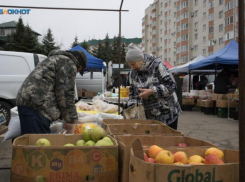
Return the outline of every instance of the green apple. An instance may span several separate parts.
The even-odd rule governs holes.
[[[100,127],[95,127],[97,128],[93,128],[91,132],[91,137],[93,141],[98,142],[96,141],[100,140],[106,136],[106,133],[104,129]]]
[[[50,141],[45,138],[42,138],[38,140],[37,141],[35,144],[37,146],[51,146],[51,145]]]
[[[94,146],[95,144],[96,143],[92,140],[90,140],[86,142],[85,145],[86,146]]]
[[[104,140],[100,140],[94,145],[97,146],[106,146],[115,145],[111,143]]]
[[[65,147],[76,146],[74,144],[68,143],[63,146]]]
[[[79,140],[76,142],[76,146],[84,146],[86,142],[83,140]]]
[[[114,144],[110,138],[108,137],[104,137],[102,140],[106,141],[113,144],[114,146]]]
[[[83,139],[86,141],[92,140],[91,135],[91,129],[89,129],[85,128],[83,131]]]

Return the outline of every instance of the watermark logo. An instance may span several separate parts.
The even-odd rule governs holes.
[[[10,15],[15,15],[19,14],[24,15],[29,15],[29,14],[31,10],[32,9],[0,9],[0,15],[5,15],[3,14]]]

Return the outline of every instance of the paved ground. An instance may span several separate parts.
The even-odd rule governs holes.
[[[178,130],[182,132],[186,135],[192,137],[204,140],[210,142],[214,144],[218,147],[220,148],[233,149],[238,150],[239,146],[239,122],[226,119],[227,118],[219,118],[215,115],[206,115],[203,113],[199,111],[195,110],[196,111],[183,111],[183,112],[179,118]]]

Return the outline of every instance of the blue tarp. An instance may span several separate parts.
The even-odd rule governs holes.
[[[89,54],[84,48],[79,45],[76,46],[69,50],[72,51],[77,50],[82,51],[86,54],[87,58],[87,67],[84,71],[83,69],[83,72],[88,72],[92,70],[95,71],[102,71],[102,69],[106,70],[106,68],[103,63],[103,60],[95,57]]]
[[[238,64],[238,44],[233,38],[225,47],[211,55],[204,59],[198,62],[190,64],[189,66],[189,70],[204,69],[215,69],[215,64],[217,64],[219,69],[223,67],[228,66],[231,68],[237,68]]]

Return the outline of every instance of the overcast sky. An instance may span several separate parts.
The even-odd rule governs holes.
[[[31,9],[29,15],[21,15],[25,25],[28,23],[33,30],[43,35],[47,33],[47,29],[51,28],[56,41],[58,44],[62,44],[62,49],[69,49],[76,35],[80,43],[85,39],[87,41],[90,39],[104,39],[106,34],[108,33],[110,38],[118,35],[119,31],[119,12],[105,12],[87,11],[47,10]],[[3,6],[4,5],[27,6],[54,7],[80,8],[103,9],[119,9],[121,0],[49,0],[35,1],[33,0],[0,0],[0,9],[10,9]],[[144,16],[145,10],[154,0],[124,0],[123,7],[124,10],[129,10],[129,12],[122,12],[122,30],[121,34],[126,38],[132,38],[137,37],[141,38],[142,34],[142,19]],[[4,15],[0,15],[0,23],[11,21],[18,21],[19,15]]]

